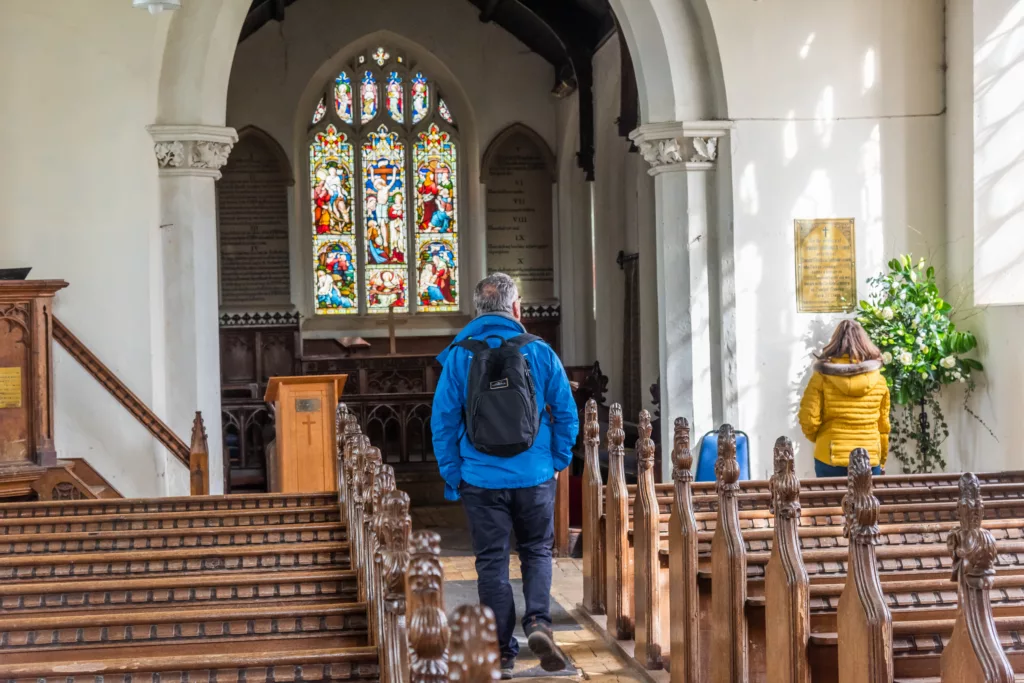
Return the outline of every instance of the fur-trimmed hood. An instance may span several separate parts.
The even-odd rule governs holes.
[[[880,372],[882,365],[880,361],[873,360],[856,363],[851,363],[848,358],[820,359],[814,365],[814,370],[821,375],[826,382],[834,386],[843,394],[853,397],[858,397],[866,395],[874,388],[877,383],[885,381]]]
[[[814,371],[824,375],[835,376],[843,376],[847,377],[880,370],[882,366],[882,362],[875,360],[870,360],[857,363],[843,362],[835,362],[821,359],[814,364]]]

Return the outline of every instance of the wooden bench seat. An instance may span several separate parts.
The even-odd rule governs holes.
[[[224,547],[244,545],[274,545],[294,543],[335,542],[348,540],[345,528],[340,522],[310,524],[284,524],[228,528],[210,527],[187,529],[167,529],[85,532],[0,535],[0,554],[14,555],[27,554],[104,552],[127,550]]]
[[[307,524],[337,522],[340,514],[337,505],[257,510],[230,510],[222,512],[195,511],[175,512],[151,512],[131,514],[104,514],[62,517],[48,517],[0,518],[0,536],[11,534],[78,533],[89,532],[170,529],[228,528],[285,524]]]
[[[73,582],[8,583],[0,584],[0,616],[24,615],[43,612],[51,614],[82,610],[122,609],[126,607],[214,606],[223,605],[265,604],[325,601],[357,602],[358,590],[355,571],[330,568],[311,571],[258,572],[254,573],[183,575],[153,578],[126,578],[91,580],[77,580]]]
[[[225,654],[219,644],[208,646],[191,645],[183,653],[164,646],[157,648],[137,648],[132,656],[84,657],[79,652],[51,652],[48,659],[17,663],[0,660],[0,681],[16,683],[96,683],[109,677],[123,683],[152,683],[158,675],[160,683],[189,683],[200,680],[221,683],[281,683],[285,681],[315,681],[355,683],[373,683],[379,681],[381,673],[376,648],[372,646],[342,648],[326,647],[311,648],[303,642],[278,641],[271,646],[263,641],[252,648]]]
[[[0,508],[0,519],[44,517],[73,517],[93,515],[116,515],[170,512],[219,512],[234,510],[298,509],[336,505],[336,493],[295,494],[269,493],[236,495],[175,497],[144,499],[102,499],[5,503]]]
[[[86,577],[93,578],[120,576],[148,576],[209,571],[280,571],[294,568],[324,566],[347,569],[349,565],[349,542],[328,543],[307,543],[284,545],[277,547],[255,546],[239,546],[213,549],[201,548],[46,555],[0,556],[0,580],[7,581],[63,580]]]

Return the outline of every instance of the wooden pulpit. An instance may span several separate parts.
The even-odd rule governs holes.
[[[64,280],[0,280],[0,495],[24,494],[29,491],[26,477],[34,478],[42,469],[56,465],[53,419],[52,306],[54,294],[68,285]]]
[[[270,473],[270,491],[286,493],[311,493],[337,490],[336,410],[348,375],[322,375],[318,376],[272,377],[268,385],[265,400],[275,406],[276,428],[276,446]]]

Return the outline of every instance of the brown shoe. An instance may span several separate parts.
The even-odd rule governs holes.
[[[550,672],[563,671],[567,666],[568,662],[566,656],[556,644],[550,627],[540,622],[535,622],[529,625],[527,634],[529,647],[537,655],[544,670]]]

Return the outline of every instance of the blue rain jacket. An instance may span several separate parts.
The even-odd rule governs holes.
[[[520,349],[529,364],[537,393],[536,400],[540,414],[540,429],[531,448],[515,456],[501,457],[481,453],[474,448],[466,434],[463,412],[466,399],[466,388],[472,353],[460,347],[449,346],[437,358],[443,367],[434,395],[431,424],[434,453],[445,484],[445,499],[453,501],[459,500],[458,488],[462,480],[473,486],[487,489],[524,488],[541,484],[569,465],[578,430],[578,417],[567,376],[559,358],[547,343],[535,340]],[[493,312],[474,319],[455,337],[455,341],[492,335],[507,339],[525,332],[525,328],[510,316]],[[486,342],[493,347],[500,345],[498,339],[490,339]]]

